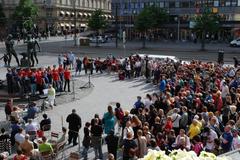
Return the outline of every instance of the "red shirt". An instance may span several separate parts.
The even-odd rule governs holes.
[[[63,67],[60,67],[59,65],[58,72],[59,74],[64,72],[64,71]]]
[[[54,81],[58,81],[59,79],[59,74],[57,70],[55,69],[53,69],[52,72],[52,76]]]
[[[68,69],[64,71],[64,76],[65,80],[70,80],[71,76],[71,73]]]
[[[169,132],[173,127],[172,121],[167,121],[165,126],[165,130]]]
[[[14,160],[27,160],[28,159],[27,156],[23,155],[15,155],[13,159]]]
[[[35,74],[36,78],[36,83],[38,84],[42,84],[43,82],[42,77],[42,73],[43,72],[40,71],[36,72],[36,76]]]

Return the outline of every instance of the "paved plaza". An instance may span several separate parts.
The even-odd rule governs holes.
[[[82,119],[82,125],[91,120],[96,112],[102,117],[107,110],[107,105],[113,105],[117,102],[121,103],[123,109],[131,109],[138,95],[144,97],[148,93],[156,92],[158,87],[151,84],[146,84],[144,78],[140,77],[140,78],[122,81],[119,81],[116,74],[94,74],[91,77],[91,81],[95,87],[88,89],[80,89],[80,86],[88,81],[88,76],[82,72],[80,77],[74,77],[75,83],[75,99],[73,94],[69,93],[69,94],[57,97],[57,106],[52,110],[46,111],[52,120],[52,131],[56,131],[60,132],[62,126],[69,127],[65,120],[68,114],[70,114],[72,109],[75,108]],[[73,47],[71,39],[62,42],[62,36],[55,39],[40,42],[42,52],[39,55],[39,63],[38,67],[57,64],[57,54],[69,51],[73,51],[79,56],[83,57],[84,55],[88,55],[92,57],[104,57],[108,54],[112,54],[116,56],[123,56],[138,52],[140,53],[173,55],[185,60],[198,59],[206,61],[215,61],[217,57],[216,49],[222,45],[220,45],[204,53],[199,51],[194,44],[187,45],[191,43],[175,43],[175,49],[169,49],[171,46],[168,42],[165,48],[164,46],[152,43],[148,49],[143,50],[139,50],[138,46],[131,45],[129,44],[126,52],[120,47],[116,50],[113,43],[104,44],[104,46],[98,48],[92,47]],[[225,63],[232,63],[232,57],[236,55],[239,59],[238,48],[230,48],[225,55]],[[26,50],[26,46],[23,44],[18,44],[15,50],[19,53]],[[6,69],[2,65],[1,61],[0,74],[0,79],[5,79]],[[2,108],[0,108],[0,121],[4,121],[6,119]],[[78,151],[78,146],[74,147],[67,146],[68,150],[68,154],[73,151]],[[93,160],[94,155],[92,150],[90,150],[89,158]],[[106,144],[103,147],[103,152],[107,153]],[[0,45],[0,50],[4,52],[4,45]],[[80,137],[83,138],[83,131],[81,128],[80,133]],[[41,118],[41,114],[38,118],[38,122]],[[15,65],[15,60],[13,59],[13,65]],[[3,55],[1,52],[0,57]]]

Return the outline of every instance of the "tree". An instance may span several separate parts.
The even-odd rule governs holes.
[[[103,15],[103,11],[100,9],[98,9],[94,11],[91,16],[88,20],[88,27],[92,30],[96,32],[96,46],[98,46],[98,37],[100,30],[104,29],[105,27],[106,29],[107,23],[107,22]]]
[[[26,31],[31,31],[38,15],[38,9],[36,5],[34,4],[32,0],[20,0],[18,6],[17,6],[13,15],[13,20],[14,18],[19,25],[21,25],[18,27],[23,28],[23,27],[28,30]]]
[[[200,38],[201,42],[201,50],[205,50],[205,44],[206,34],[212,33],[210,34],[212,34],[216,33],[219,29],[220,19],[218,14],[214,13],[208,8],[204,8],[203,11],[204,12],[200,15],[196,16],[194,21],[195,23],[194,29],[197,34]]]
[[[3,13],[3,8],[1,2],[0,5],[0,28],[5,27],[6,23],[6,17],[4,11]]]
[[[161,27],[164,21],[165,23],[168,19],[168,15],[166,12],[166,11],[154,6],[150,6],[152,7],[147,7],[142,10],[137,17],[135,22],[135,26],[136,30],[143,34],[142,39],[143,41],[142,48],[145,48],[146,44],[146,35],[148,31],[148,30],[153,29],[157,29]]]

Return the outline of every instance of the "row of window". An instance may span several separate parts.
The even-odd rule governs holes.
[[[76,1],[75,5],[81,7],[96,8],[98,8],[110,10],[111,6],[111,2],[108,0],[74,0]],[[57,3],[61,5],[73,5],[72,1],[75,1],[73,0],[58,0]]]
[[[191,0],[187,1],[180,1],[182,2],[176,1],[170,1],[146,2],[131,2],[131,0],[130,1],[122,3],[114,3],[112,4],[112,8],[116,8],[116,4],[120,9],[124,10],[125,9],[141,9],[148,6],[154,6],[154,5],[161,8],[195,8],[200,7],[202,6],[201,2],[205,3],[203,4],[210,7],[233,7],[240,6],[240,0],[199,0],[195,1]]]

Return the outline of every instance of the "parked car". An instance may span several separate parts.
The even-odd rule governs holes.
[[[230,46],[237,47],[239,47],[240,45],[240,38],[236,38],[238,39],[233,40],[230,42]]]
[[[96,43],[98,39],[98,43],[105,43],[106,41],[106,39],[105,38],[101,36],[96,36],[98,37],[91,37],[90,40],[91,43]]]

